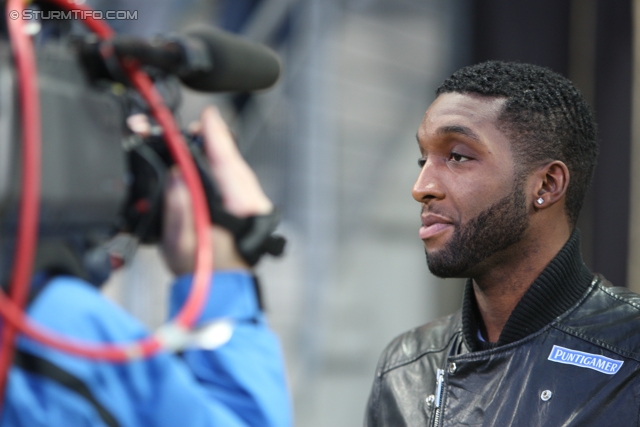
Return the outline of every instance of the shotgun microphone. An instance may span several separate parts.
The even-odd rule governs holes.
[[[151,41],[125,36],[116,37],[110,41],[117,56],[132,58],[144,65],[156,67],[164,71],[177,75],[186,86],[197,91],[214,92],[232,91],[246,92],[265,89],[277,83],[280,72],[280,62],[275,52],[263,45],[249,41],[237,35],[207,26],[197,26],[177,35],[155,39]]]

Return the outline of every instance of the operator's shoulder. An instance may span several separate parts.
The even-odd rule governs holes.
[[[640,336],[637,332],[640,328],[640,296],[627,288],[613,286],[603,278],[594,287],[594,288],[579,305],[576,309],[558,323],[559,328],[577,337],[591,342],[600,346],[619,353],[624,356],[634,358],[640,361]]]
[[[391,341],[384,350],[380,358],[379,367],[379,371],[385,371],[404,364],[412,362],[430,353],[439,353],[445,351],[450,345],[452,341],[461,334],[461,313],[459,311],[450,315],[435,320],[431,322],[408,331],[400,335]]]
[[[120,307],[103,296],[99,289],[88,283],[76,278],[67,276],[60,276],[51,280],[37,296],[30,306],[28,311],[31,318],[36,322],[44,325],[48,328],[63,334],[85,339],[95,339],[113,341],[125,340],[145,335],[147,330],[138,321]]]

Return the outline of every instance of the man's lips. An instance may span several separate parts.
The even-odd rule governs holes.
[[[428,239],[434,236],[439,233],[444,231],[454,226],[453,221],[445,217],[439,215],[433,214],[421,215],[422,222],[422,226],[419,231],[419,235],[422,240]]]

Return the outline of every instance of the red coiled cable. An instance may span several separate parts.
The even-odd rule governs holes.
[[[19,90],[23,153],[22,160],[22,192],[19,209],[19,221],[17,233],[14,263],[10,283],[10,293],[11,301],[17,308],[22,309],[26,303],[37,241],[40,183],[40,106],[37,79],[33,78],[36,69],[35,56],[32,48],[30,49],[28,37],[25,33],[22,19],[12,19],[7,23],[12,49],[21,54],[14,56],[20,83]],[[5,324],[3,328],[0,352],[0,403],[6,384],[8,372],[13,360],[13,353],[16,330],[14,325]],[[24,8],[22,0],[9,0],[7,4],[7,14],[19,12],[21,17]]]
[[[57,349],[83,357],[114,362],[124,362],[135,358],[148,357],[162,348],[162,342],[156,337],[119,345],[89,343],[67,338],[35,324],[27,318],[23,310],[29,288],[37,239],[40,184],[40,114],[35,55],[31,41],[24,31],[24,24],[21,19],[24,4],[22,0],[9,0],[7,4],[7,16],[16,11],[20,14],[18,19],[9,20],[9,32],[18,73],[23,137],[22,190],[16,252],[11,281],[10,299],[0,291],[0,315],[4,321],[0,359],[0,403],[3,397],[8,371],[11,366],[16,330],[21,332],[38,341]],[[209,231],[211,224],[205,195],[195,166],[179,129],[171,113],[156,90],[150,78],[130,61],[122,64],[133,85],[148,103],[153,116],[163,128],[167,145],[182,173],[192,199],[197,240],[194,278],[190,294],[174,322],[183,329],[190,329],[197,320],[208,295],[213,264],[213,252]],[[93,18],[87,13],[86,25],[102,39],[109,39],[114,35],[112,30],[105,22]],[[48,0],[62,8],[72,10],[91,11],[86,7],[75,4],[73,0]]]

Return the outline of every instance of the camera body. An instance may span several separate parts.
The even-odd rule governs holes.
[[[96,284],[102,283],[110,273],[109,255],[103,244],[120,231],[129,232],[144,243],[154,243],[160,240],[163,184],[171,159],[164,155],[160,169],[151,167],[139,153],[151,150],[167,152],[160,137],[131,146],[131,141],[136,138],[127,127],[126,119],[130,114],[142,111],[144,107],[136,93],[130,88],[92,72],[76,43],[63,39],[48,42],[36,48],[41,121],[41,164],[39,238],[34,270],[53,270],[78,276]],[[0,280],[6,283],[10,272],[19,216],[18,209],[21,191],[21,128],[17,77],[9,43],[0,40]],[[154,205],[144,211],[137,210],[139,200],[154,200]]]
[[[107,85],[100,85],[90,80],[77,53],[69,44],[56,41],[44,44],[36,50],[41,111],[42,142],[41,147],[41,189],[40,234],[43,238],[66,235],[71,233],[86,234],[98,232],[111,233],[118,227],[119,216],[128,188],[129,173],[122,145],[126,116],[122,97],[111,91]],[[9,44],[4,40],[0,44],[0,236],[5,237],[14,233],[17,216],[16,208],[20,193],[20,116],[16,74]]]
[[[143,100],[126,82],[115,55],[103,57],[103,47],[92,37],[69,37],[44,42],[36,48],[42,136],[41,155],[41,182],[39,242],[35,270],[56,268],[84,278],[97,284],[106,279],[110,270],[108,256],[103,244],[118,232],[128,232],[143,243],[157,243],[162,236],[162,200],[165,181],[173,162],[161,134],[143,138],[131,133],[125,121],[132,114],[149,112]],[[16,233],[20,195],[21,167],[20,115],[16,73],[9,44],[0,40],[0,280],[5,281]],[[179,72],[180,79],[205,90],[264,87],[274,83],[279,71],[279,63],[274,55],[215,31],[192,32],[201,39],[185,39],[184,46],[192,47],[190,52],[201,53],[207,50],[219,67],[205,73],[198,62],[181,59],[190,65],[190,73]],[[265,253],[280,255],[284,247],[284,238],[271,235],[278,223],[278,213],[248,218],[235,218],[223,209],[222,200],[211,176],[201,140],[184,135],[202,182],[212,220],[233,232],[239,252],[252,265]],[[180,88],[173,69],[166,67],[168,59],[159,60],[166,53],[168,58],[182,58],[175,53],[173,43],[157,57],[154,48],[124,39],[119,49],[133,47],[134,52],[147,59],[154,82],[171,111],[176,111],[180,101]],[[264,63],[269,65],[265,71],[254,65]]]

